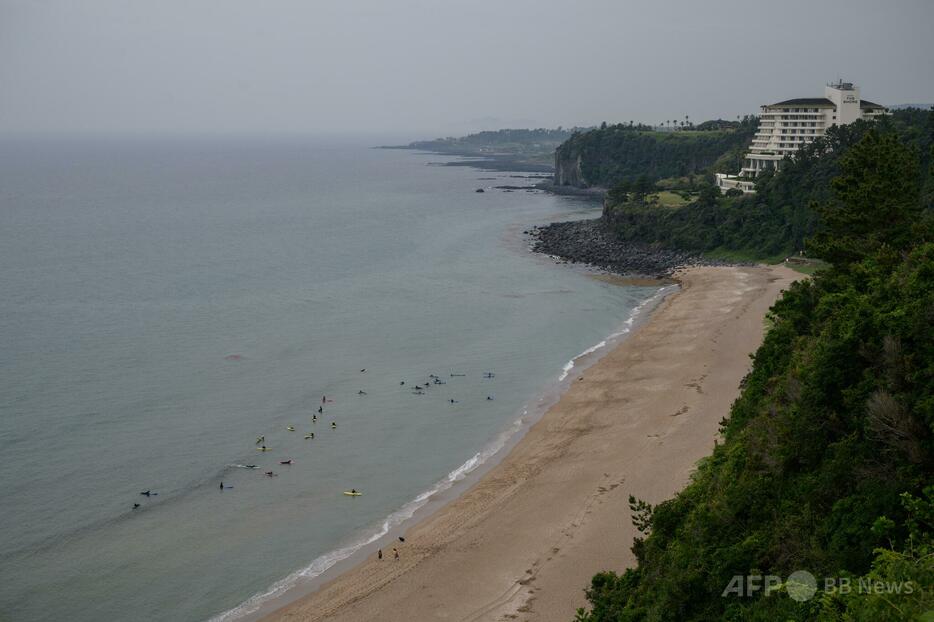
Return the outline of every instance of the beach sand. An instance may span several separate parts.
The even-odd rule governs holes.
[[[372,557],[307,596],[267,616],[264,620],[417,621],[533,620],[571,622],[576,609],[586,605],[584,590],[596,572],[609,569],[620,571],[634,562],[630,548],[637,533],[630,523],[629,494],[654,504],[669,498],[685,485],[698,460],[711,453],[721,419],[726,416],[751,363],[749,356],[761,343],[766,310],[799,274],[780,267],[706,267],[686,269],[676,275],[683,288],[666,299],[643,326],[574,381],[568,390],[506,457],[460,497],[412,528],[398,547],[401,559],[394,560],[391,547],[385,548],[383,561]]]

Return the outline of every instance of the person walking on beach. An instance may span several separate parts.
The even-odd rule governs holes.
[[[381,549],[378,549],[378,560],[382,560],[383,554]]]
[[[393,548],[394,555],[394,559],[397,560],[401,559],[400,558],[398,550],[395,548]]]

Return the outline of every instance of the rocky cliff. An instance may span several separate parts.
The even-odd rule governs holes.
[[[558,186],[572,186],[581,188],[585,188],[591,186],[584,178],[581,171],[582,157],[578,152],[575,157],[560,148],[555,150],[554,177],[554,183]]]
[[[596,186],[609,187],[621,181],[632,181],[643,175],[651,180],[709,173],[715,168],[735,169],[755,130],[755,123],[751,121],[726,130],[662,132],[633,129],[627,126],[619,125],[575,133],[555,150],[555,185],[583,188]]]

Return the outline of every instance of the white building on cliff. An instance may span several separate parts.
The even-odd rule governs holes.
[[[860,119],[873,119],[884,114],[886,110],[884,106],[860,98],[859,88],[850,83],[840,81],[826,85],[823,98],[804,98],[792,99],[761,107],[759,128],[744,159],[740,175],[734,176],[720,173],[716,174],[716,183],[722,192],[732,188],[737,188],[745,192],[754,192],[754,179],[758,173],[767,170],[778,170],[781,160],[786,156],[792,156],[798,149],[823,135],[829,126],[849,124]]]

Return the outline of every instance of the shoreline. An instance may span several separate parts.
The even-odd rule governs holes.
[[[582,264],[614,274],[623,276],[646,277],[656,279],[668,279],[678,270],[693,266],[728,266],[751,265],[705,258],[700,253],[620,240],[608,227],[604,215],[596,218],[570,221],[558,221],[542,226],[533,227],[526,231],[531,241],[532,251],[551,256],[566,262]]]
[[[533,173],[537,179],[539,175],[553,173],[554,169],[553,164],[542,162],[534,158],[529,158],[528,154],[487,152],[471,149],[433,149],[424,144],[417,145],[378,146],[374,149],[407,150],[437,155],[457,157],[461,159],[437,164],[441,166],[463,166],[476,168],[481,171],[496,172]]]
[[[521,613],[525,619],[570,621],[576,608],[586,604],[582,595],[593,574],[604,569],[621,569],[633,561],[629,549],[635,532],[629,523],[628,493],[654,504],[680,491],[697,461],[708,454],[749,365],[748,355],[761,343],[764,314],[783,288],[800,276],[785,267],[693,267],[678,272],[681,289],[664,299],[641,327],[633,331],[582,374],[575,371],[567,390],[500,460],[495,462],[465,491],[407,529],[405,544],[396,543],[402,557],[393,561],[391,544],[386,544],[386,558],[378,562],[372,549],[366,558],[310,594],[267,614],[262,620],[357,620],[496,619]]]
[[[314,559],[310,565],[296,571],[275,583],[265,592],[256,594],[236,607],[212,616],[209,622],[250,622],[267,619],[270,614],[311,596],[324,586],[350,572],[371,557],[377,548],[385,548],[390,551],[397,538],[455,501],[501,462],[570,387],[572,380],[567,379],[570,372],[582,373],[597,362],[650,318],[653,311],[669,296],[676,292],[678,283],[674,280],[632,279],[613,275],[587,272],[581,275],[617,285],[656,286],[657,291],[630,311],[630,315],[608,336],[571,358],[545,387],[529,399],[518,412],[517,418],[501,430],[472,457],[438,481],[430,488],[388,515],[381,523],[385,532],[373,537],[376,528],[358,534],[349,542]],[[337,559],[313,576],[302,576],[322,562],[336,557]]]

